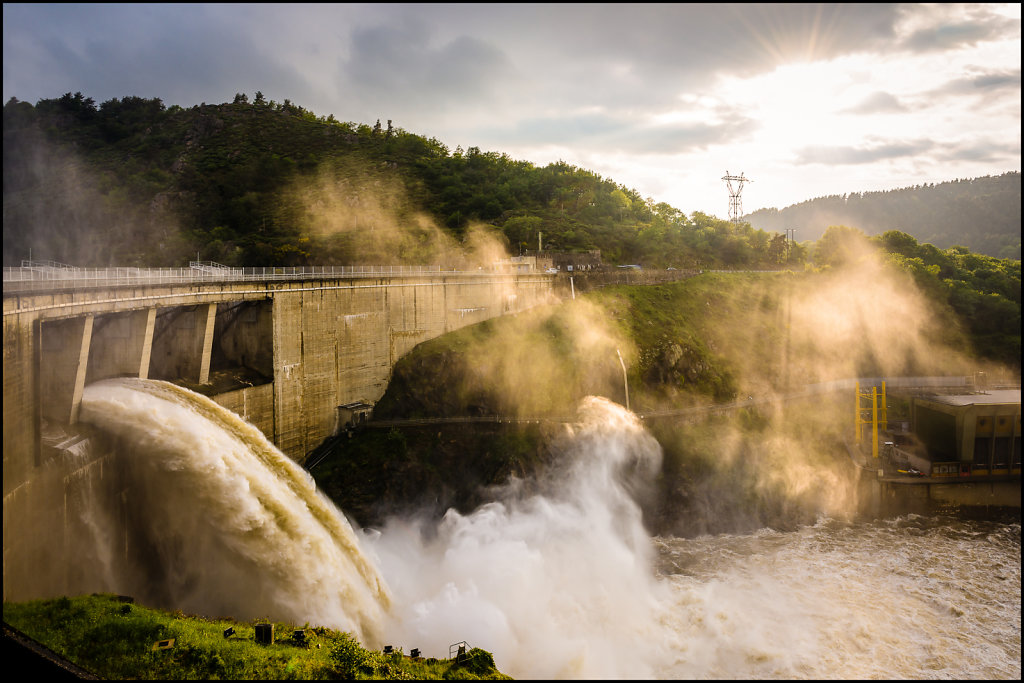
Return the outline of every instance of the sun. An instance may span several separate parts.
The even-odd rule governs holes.
[[[835,69],[830,62],[803,62],[778,66],[771,72],[752,78],[727,78],[722,82],[719,90],[723,102],[746,117],[757,122],[756,144],[761,147],[760,152],[782,154],[796,146],[826,144],[849,138],[849,131],[839,112],[850,103],[851,89],[858,88],[850,74]]]

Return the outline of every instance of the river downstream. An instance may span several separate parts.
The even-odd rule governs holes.
[[[1019,679],[1021,670],[1020,522],[971,521],[949,516],[907,516],[851,524],[829,519],[793,532],[779,533],[768,530],[741,536],[724,535],[694,539],[657,538],[657,573],[671,588],[671,603],[665,611],[666,647],[673,659],[655,673],[662,678],[800,678]]]

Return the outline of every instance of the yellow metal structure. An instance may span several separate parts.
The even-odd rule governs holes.
[[[871,424],[872,454],[874,458],[878,458],[878,435],[879,425],[883,429],[887,429],[887,411],[886,388],[885,382],[883,380],[880,393],[878,387],[872,387],[871,392],[861,392],[859,381],[855,385],[856,402],[855,409],[855,436],[858,446],[862,444],[864,436],[864,426]],[[870,399],[870,411],[864,408],[862,402]]]

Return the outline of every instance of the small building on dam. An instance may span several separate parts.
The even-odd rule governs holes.
[[[915,433],[926,453],[930,454],[931,476],[966,476],[1021,475],[1020,412],[1020,390],[1003,389],[979,394],[917,397],[913,400],[911,418]]]

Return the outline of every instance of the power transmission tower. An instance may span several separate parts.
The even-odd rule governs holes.
[[[754,182],[746,177],[741,173],[739,176],[730,175],[726,170],[726,175],[722,178],[726,183],[730,194],[729,215],[729,220],[734,223],[739,223],[742,214],[741,195],[744,182]],[[733,184],[734,180],[737,183],[735,188]]]

